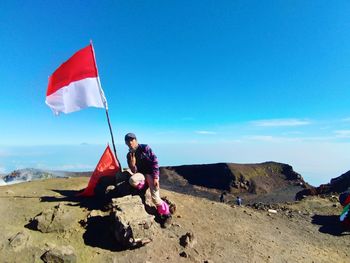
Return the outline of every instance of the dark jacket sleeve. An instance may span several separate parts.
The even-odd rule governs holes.
[[[146,154],[147,158],[150,163],[151,168],[152,172],[152,177],[155,178],[159,179],[159,168],[158,161],[157,157],[152,150],[148,145],[145,145],[145,149],[144,153]]]

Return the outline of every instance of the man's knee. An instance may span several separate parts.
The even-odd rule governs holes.
[[[134,187],[136,187],[138,183],[135,178],[131,177],[129,179],[129,184]]]

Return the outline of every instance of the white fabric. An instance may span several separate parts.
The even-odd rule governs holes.
[[[88,78],[73,82],[72,82],[67,86],[61,88],[54,93],[46,97],[46,103],[53,111],[57,115],[61,112],[65,113],[69,113],[80,110],[87,107],[91,107],[104,108],[108,109],[107,102],[102,89],[99,86],[99,77],[95,78]]]
[[[341,213],[340,220],[342,223],[345,219],[349,211],[344,212],[342,215]]]

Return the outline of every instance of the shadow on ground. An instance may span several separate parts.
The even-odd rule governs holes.
[[[350,233],[343,233],[346,232],[346,231],[340,223],[339,220],[339,216],[335,215],[314,215],[312,218],[312,223],[318,225],[320,225],[319,231],[323,233],[332,235],[336,236],[340,236],[349,235]]]
[[[112,251],[119,251],[126,250],[122,246],[118,245],[113,235],[112,222],[110,216],[97,216],[93,217],[90,217],[87,222],[86,231],[83,235],[84,243],[89,246],[96,247]]]

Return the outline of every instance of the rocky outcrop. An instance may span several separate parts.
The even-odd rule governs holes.
[[[20,250],[27,245],[28,241],[29,241],[30,237],[26,232],[22,231],[17,233],[8,239],[9,244],[8,242],[9,247],[10,247],[16,251]]]
[[[44,233],[55,232],[63,232],[71,227],[75,219],[73,215],[67,211],[65,211],[62,204],[58,204],[58,205],[52,208],[46,210],[42,212],[30,220],[28,227],[35,230],[38,230]]]
[[[193,232],[187,232],[186,234],[180,237],[180,245],[184,247],[185,248],[189,247],[192,248],[197,244],[197,238],[195,236]]]
[[[114,235],[118,243],[124,247],[134,247],[141,246],[148,243],[152,241],[152,237],[154,233],[155,229],[154,222],[154,217],[146,212],[140,196],[127,196],[120,198],[116,198],[112,199],[112,210],[111,215]]]
[[[275,189],[284,187],[288,185],[305,187],[307,185],[300,174],[296,173],[290,165],[273,162],[267,162],[259,164],[241,164],[225,163],[194,165],[188,165],[168,167],[161,168],[162,182],[175,185],[184,186],[187,184],[205,187],[235,193],[253,193],[257,194],[262,193],[267,193]]]
[[[350,171],[348,171],[340,176],[332,179],[331,178],[330,183],[326,184],[321,184],[321,185],[317,187],[313,187],[309,186],[309,187],[301,191],[296,194],[296,200],[300,200],[304,198],[305,196],[322,195],[336,193],[341,193],[349,189],[350,185]]]
[[[53,178],[69,177],[86,176],[91,176],[92,172],[75,172],[55,171],[51,171],[32,168],[24,168],[26,169],[21,169],[15,170],[10,173],[6,175],[1,175],[0,178],[0,186],[9,183],[13,184],[16,183],[32,181]]]
[[[70,246],[64,246],[60,247],[55,247],[45,252],[41,257],[42,260],[46,263],[75,263],[77,262],[77,258],[75,254],[74,249]]]
[[[346,191],[350,186],[350,171],[347,172],[336,178],[331,179],[330,184],[330,191],[340,193]]]
[[[22,169],[16,170],[7,175],[3,177],[3,179],[6,183],[21,182],[43,179],[53,178],[54,176],[52,173],[38,169],[28,168],[24,169]]]

